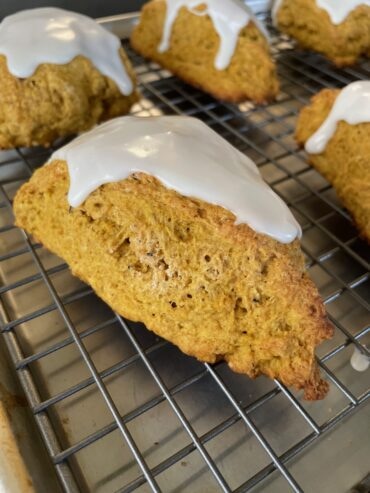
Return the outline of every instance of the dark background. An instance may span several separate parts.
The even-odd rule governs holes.
[[[5,16],[16,12],[20,10],[33,8],[50,6],[59,7],[74,11],[83,13],[92,17],[101,17],[141,10],[140,8],[147,0],[0,0],[0,20]],[[251,5],[255,12],[262,12],[267,10],[272,0],[241,0]]]
[[[23,9],[49,6],[60,7],[86,14],[92,17],[101,17],[133,11],[140,9],[141,5],[145,3],[145,0],[31,0],[0,0],[0,19],[7,15],[11,14]]]

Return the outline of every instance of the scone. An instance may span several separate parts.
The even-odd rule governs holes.
[[[325,0],[276,0],[273,9],[273,20],[278,29],[294,38],[304,48],[319,52],[325,56],[338,66],[353,65],[362,55],[370,56],[370,0],[364,0],[347,1],[341,0],[337,2]]]
[[[50,145],[56,138],[78,133],[89,129],[97,123],[119,115],[126,114],[137,100],[133,70],[127,57],[120,45],[119,39],[88,17],[56,8],[39,8],[20,12],[4,19],[0,24],[0,150],[21,146]]]
[[[257,103],[273,100],[278,93],[279,88],[275,65],[270,55],[267,37],[261,26],[246,5],[231,0],[202,0],[198,2],[182,0],[151,0],[142,9],[139,24],[135,27],[131,36],[131,44],[135,51],[147,58],[155,61],[186,82],[211,94],[216,98],[227,101],[238,102],[249,99]]]
[[[300,228],[288,208],[263,180],[253,163],[199,120],[183,117],[135,118],[123,117],[107,123],[80,137],[54,154],[50,163],[37,170],[31,179],[17,193],[14,204],[17,225],[26,229],[48,248],[67,261],[73,273],[92,286],[96,293],[117,312],[131,320],[143,322],[152,331],[178,346],[183,352],[210,363],[225,359],[233,370],[254,377],[263,374],[303,391],[306,399],[319,399],[325,395],[328,387],[319,374],[314,352],[317,344],[333,335],[323,304],[314,285],[307,275],[299,243]]]
[[[300,145],[304,145],[309,157],[309,161],[334,187],[338,196],[351,214],[362,236],[370,242],[370,81],[359,81],[351,84],[342,90],[332,89],[326,89],[314,96],[310,104],[302,110],[299,116],[296,132],[296,139]]]

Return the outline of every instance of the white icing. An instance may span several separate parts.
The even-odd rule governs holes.
[[[355,348],[353,354],[350,361],[353,369],[360,372],[366,371],[369,368],[370,364],[370,357],[363,353],[356,347]]]
[[[179,116],[163,116],[161,117],[123,117],[114,119],[82,135],[53,154],[50,160],[59,159],[67,161],[70,178],[70,187],[68,195],[69,204],[73,207],[77,207],[95,190],[101,185],[122,180],[136,172],[143,172],[156,177],[166,186],[185,196],[195,197],[230,210],[235,214],[238,223],[246,223],[256,231],[270,236],[283,243],[289,243],[301,235],[300,226],[286,205],[263,180],[255,164],[202,122],[194,118]]]
[[[326,11],[330,17],[333,24],[338,25],[342,23],[354,9],[361,5],[365,5],[370,6],[370,0],[315,0],[318,6]]]
[[[219,70],[223,70],[227,68],[236,49],[239,33],[249,22],[251,18],[267,38],[267,32],[255,17],[250,9],[245,4],[238,0],[166,0],[166,14],[162,38],[158,51],[162,53],[168,50],[170,46],[170,39],[173,25],[181,8],[186,7],[194,14],[200,16],[205,15],[209,15],[220,38],[220,46],[215,61],[215,67]],[[207,8],[203,11],[196,8],[204,4]]]
[[[328,143],[333,136],[336,130],[338,122],[344,121],[351,125],[355,125],[361,123],[370,122],[370,81],[357,81],[350,84],[343,89],[337,97],[327,118],[319,128],[307,141],[305,145],[305,150],[311,154],[318,154],[324,151]]]
[[[331,19],[331,21],[334,25],[338,25],[342,23],[354,9],[361,5],[370,6],[370,0],[315,0],[318,7],[323,9],[327,12]],[[276,20],[277,14],[281,6],[283,0],[275,0],[272,9],[272,14],[273,24],[276,25]]]
[[[89,59],[102,74],[112,79],[117,85],[122,94],[127,95],[131,94],[133,90],[133,84],[125,69],[119,54],[120,40],[92,19],[83,15],[57,8],[39,8],[35,9],[25,10],[4,18],[0,25],[0,53],[6,56],[9,71],[17,78],[26,78],[32,75],[40,64],[46,63],[59,64],[66,64],[77,56],[82,55]]]

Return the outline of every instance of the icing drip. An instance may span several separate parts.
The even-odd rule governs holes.
[[[365,5],[370,6],[370,0],[315,0],[318,6],[326,11],[330,17],[333,24],[338,25],[343,22],[354,9],[361,5]]]
[[[336,130],[339,121],[344,121],[351,125],[355,125],[361,123],[370,122],[370,81],[357,81],[350,84],[343,89],[337,97],[331,110],[328,116],[324,122],[319,128],[307,141],[305,145],[305,150],[311,154],[318,154],[323,152]]]
[[[345,20],[351,12],[359,6],[362,5],[370,6],[370,0],[315,0],[318,7],[325,10],[328,14],[331,20],[334,25],[338,25],[345,21]],[[275,0],[272,9],[272,14],[273,24],[276,25],[276,20],[277,14],[281,6],[283,0]]]
[[[143,172],[156,177],[167,187],[175,190],[184,196],[195,197],[210,203],[222,206],[235,214],[237,223],[246,223],[256,231],[270,236],[283,243],[289,243],[301,235],[300,226],[286,205],[263,180],[255,164],[202,122],[194,118],[179,116],[166,116],[162,117],[125,117],[117,118],[97,127],[58,150],[52,155],[51,160],[58,159],[67,161],[70,178],[70,186],[68,197],[69,204],[73,207],[77,207],[95,190],[103,184],[122,180],[136,172]]]
[[[350,361],[353,369],[360,372],[366,371],[369,368],[370,364],[370,357],[363,353],[359,351],[359,350],[356,346]]]
[[[238,0],[166,0],[166,15],[162,38],[158,51],[162,53],[168,50],[170,46],[170,39],[173,25],[181,8],[186,7],[194,14],[200,16],[205,15],[209,15],[220,38],[220,47],[215,60],[215,67],[219,70],[223,70],[227,68],[236,49],[239,33],[249,22],[251,18],[267,38],[268,37],[265,29],[254,16],[251,10],[243,3]],[[196,8],[204,4],[207,8],[203,11]]]
[[[116,36],[106,30],[92,19],[83,15],[57,8],[39,8],[22,11],[7,17],[0,24],[0,53],[6,56],[9,71],[17,78],[26,78],[32,75],[40,64],[46,63],[59,64],[66,64],[77,56],[82,55],[89,59],[98,70],[104,75],[111,78],[117,85],[122,94],[127,95],[131,94],[133,90],[133,85],[119,55],[120,41]]]

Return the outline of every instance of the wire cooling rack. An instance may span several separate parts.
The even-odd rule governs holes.
[[[339,71],[319,56],[291,50],[285,38],[274,39],[282,88],[278,100],[268,106],[256,107],[249,103],[235,105],[217,102],[209,96],[186,85],[155,65],[138,56],[124,43],[138,74],[142,99],[133,112],[139,115],[184,114],[200,118],[257,163],[265,179],[289,205],[304,230],[302,244],[310,274],[319,289],[335,327],[335,336],[318,349],[319,365],[332,386],[328,397],[321,402],[309,403],[279,383],[262,377],[254,381],[231,372],[223,362],[213,365],[203,364],[185,355],[141,326],[122,319],[96,298],[91,289],[72,277],[64,263],[13,225],[12,200],[17,189],[51,154],[45,149],[21,149],[0,153],[0,293],[2,305],[2,335],[57,474],[65,491],[128,492],[134,491],[209,492],[284,491],[345,492],[367,473],[369,397],[368,374],[353,371],[349,363],[354,347],[361,348],[368,340],[370,320],[369,309],[370,290],[369,271],[370,249],[361,239],[330,185],[314,170],[307,165],[304,153],[296,147],[293,136],[297,112],[322,87],[340,87],[356,79],[370,78],[370,63]]]

